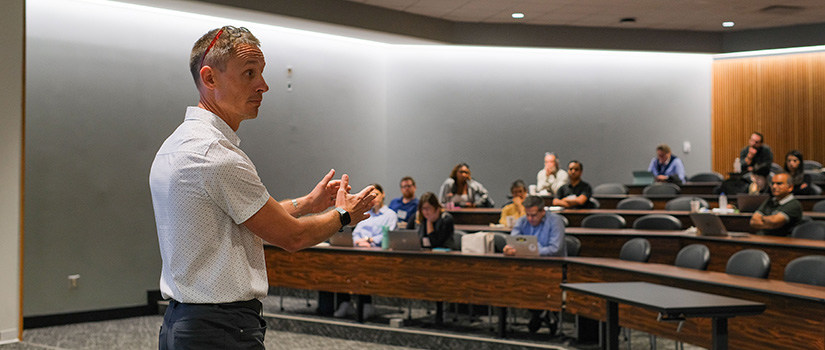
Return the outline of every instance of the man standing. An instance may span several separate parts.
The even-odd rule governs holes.
[[[581,180],[581,176],[583,171],[583,166],[578,160],[571,160],[568,166],[569,183],[561,187],[553,200],[553,205],[571,209],[588,209],[594,207],[590,199],[592,195],[592,189],[589,184]]]
[[[418,205],[418,200],[415,195],[416,191],[416,187],[414,179],[409,176],[405,176],[400,181],[400,190],[403,197],[396,198],[392,200],[388,207],[394,211],[395,211],[398,217],[398,227],[403,229],[406,228],[411,229],[415,227],[415,221]]]
[[[754,213],[750,221],[751,227],[760,230],[757,234],[777,236],[788,236],[791,232],[793,228],[802,219],[802,207],[800,202],[794,198],[792,193],[793,187],[790,176],[784,172],[773,176],[771,186],[773,197],[766,200]]]
[[[539,245],[539,251],[541,256],[567,257],[567,253],[564,239],[565,231],[563,220],[558,214],[552,213],[547,214],[544,208],[544,200],[537,196],[527,196],[523,203],[527,215],[518,219],[512,230],[510,235],[524,235],[537,236],[537,241]],[[542,323],[546,323],[550,329],[550,334],[556,334],[557,324],[548,311],[542,317],[543,310],[531,310],[531,319],[527,326],[530,333],[536,333],[541,327]],[[514,247],[507,245],[503,248],[504,255],[510,256],[515,255],[516,251]]]
[[[771,148],[763,142],[764,140],[763,135],[758,132],[753,132],[751,135],[747,146],[742,149],[739,156],[742,166],[742,171],[752,171],[761,167],[766,166],[770,167],[773,162],[773,156]]]
[[[568,173],[559,169],[558,160],[555,154],[547,151],[544,158],[544,168],[537,173],[537,190],[541,194],[555,195],[562,186],[568,183]]]
[[[269,195],[250,159],[238,146],[240,141],[236,133],[242,121],[256,118],[263,94],[269,89],[262,75],[265,63],[258,41],[247,29],[226,26],[208,32],[195,43],[190,58],[190,69],[200,96],[198,106],[187,108],[184,121],[163,144],[154,159],[150,173],[150,184],[162,261],[160,286],[163,297],[171,300],[165,315],[159,338],[159,349],[263,349],[266,323],[261,316],[263,298],[267,295],[268,285],[263,248],[263,240],[289,251],[295,251],[322,242],[345,225],[357,223],[368,217],[367,211],[373,201],[372,186],[355,195],[349,195],[348,175],[333,181],[333,169],[306,196],[278,202]],[[335,210],[323,212],[334,204]]]

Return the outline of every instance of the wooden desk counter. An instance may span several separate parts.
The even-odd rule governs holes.
[[[714,189],[722,182],[684,182],[680,187],[682,194],[712,194]],[[630,194],[642,194],[645,187],[650,185],[632,184],[625,185],[628,189]]]
[[[559,286],[562,278],[563,258],[540,258],[506,257],[500,254],[472,255],[455,252],[443,253],[426,251],[418,252],[397,252],[366,248],[319,247],[291,253],[276,247],[266,245],[265,250],[268,278],[271,286],[337,292],[378,295],[392,297],[534,309],[561,310],[561,291]]]
[[[771,259],[771,268],[769,279],[783,280],[785,266],[792,260],[807,255],[825,255],[825,241],[780,237],[751,235],[747,237],[719,237],[699,236],[681,231],[640,230],[630,229],[608,229],[569,227],[564,232],[578,238],[582,243],[579,255],[585,257],[617,258],[622,245],[631,239],[638,237],[647,239],[652,244],[650,263],[672,264],[679,250],[688,245],[697,243],[707,245],[711,254],[708,270],[713,271],[724,272],[729,258],[735,253],[744,249],[759,249],[765,251]],[[468,232],[485,231],[501,232],[509,234],[510,228],[483,226],[485,225],[456,225],[456,229]]]
[[[754,301],[766,304],[766,312],[761,315],[729,319],[729,341],[731,349],[825,349],[825,287],[818,287],[773,280],[766,280],[729,275],[717,272],[701,271],[660,264],[650,264],[598,258],[567,258],[567,283],[580,283],[614,281],[642,281]],[[688,319],[680,332],[676,332],[677,323],[657,322],[655,312],[625,305],[619,309],[621,324],[626,327],[672,338],[705,347],[710,347],[711,324],[708,319]],[[590,318],[604,320],[605,304],[601,299],[568,292],[566,303],[566,311]]]
[[[707,201],[711,208],[718,208],[718,195],[710,194],[690,194],[682,193],[678,195],[653,195],[643,196],[640,194],[631,194],[623,195],[619,194],[609,195],[595,195],[592,197],[599,201],[600,209],[615,209],[619,201],[632,197],[644,197],[649,199],[653,202],[655,210],[664,210],[667,202],[678,197],[698,197]],[[808,196],[794,196],[801,203],[804,211],[812,211],[813,206],[818,202],[825,199],[824,195],[810,195]],[[736,205],[736,195],[728,196],[729,203]]]

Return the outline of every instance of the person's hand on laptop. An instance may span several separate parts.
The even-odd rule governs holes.
[[[514,256],[516,253],[516,249],[513,247],[509,245],[505,245],[504,249],[503,247],[503,252],[505,256]]]

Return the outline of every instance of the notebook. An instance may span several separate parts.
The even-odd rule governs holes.
[[[329,238],[329,242],[330,246],[350,247],[354,246],[352,234],[353,230],[353,227],[344,227],[342,232],[337,232]]]
[[[539,256],[540,254],[539,248],[536,236],[522,235],[511,236],[506,236],[506,244],[516,249],[515,256]]]
[[[654,174],[649,171],[632,171],[633,177],[633,184],[638,185],[646,185],[654,183]]]
[[[421,242],[417,230],[394,230],[389,232],[387,237],[389,249],[396,251],[415,251],[422,250]]]
[[[766,201],[770,196],[766,194],[754,195],[743,194],[739,194],[736,198],[736,202],[738,209],[742,212],[753,212],[757,210],[760,205]]]

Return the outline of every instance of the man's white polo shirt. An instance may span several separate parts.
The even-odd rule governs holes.
[[[262,208],[270,196],[257,174],[256,169],[245,153],[238,147],[240,140],[233,130],[215,114],[197,107],[188,107],[184,121],[163,144],[155,157],[150,173],[150,184],[162,261],[160,286],[163,297],[186,303],[221,303],[265,298],[268,288],[262,240],[241,224]]]

